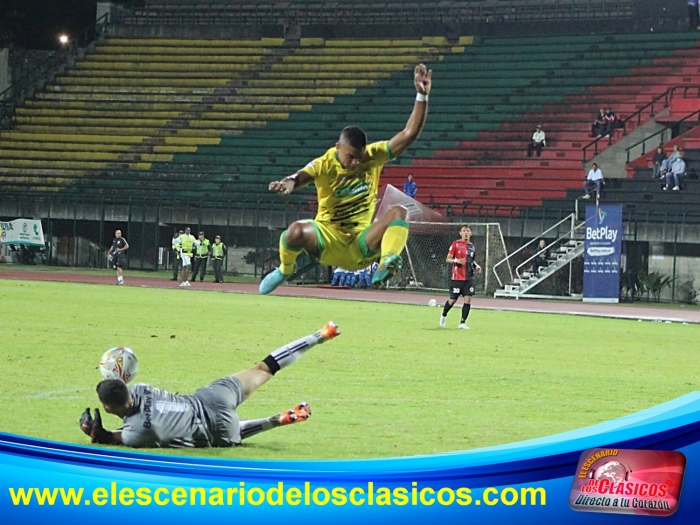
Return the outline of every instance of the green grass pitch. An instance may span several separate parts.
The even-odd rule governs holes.
[[[99,406],[93,388],[100,378],[97,366],[102,351],[114,346],[130,346],[139,358],[140,370],[136,380],[186,394],[210,381],[253,365],[276,347],[314,331],[332,318],[342,331],[340,338],[311,350],[293,366],[280,372],[238,409],[242,419],[265,417],[306,400],[314,411],[310,421],[255,436],[237,449],[177,450],[166,453],[252,459],[325,459],[406,456],[468,449],[523,440],[578,428],[639,411],[696,390],[700,381],[697,353],[698,326],[551,315],[472,310],[469,331],[457,330],[458,309],[450,313],[447,330],[438,329],[439,308],[295,298],[251,296],[176,289],[156,289],[0,280],[0,431],[87,445],[88,441],[76,424],[83,408]],[[117,417],[104,415],[106,428],[120,426]]]

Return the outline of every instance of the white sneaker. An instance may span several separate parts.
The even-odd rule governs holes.
[[[674,191],[676,191],[680,190],[680,187],[679,186],[675,186],[671,189]]]
[[[186,286],[188,287],[192,286],[191,285],[189,281],[185,281]]]
[[[187,286],[187,283],[184,281],[179,284],[180,287],[183,287]]]
[[[467,330],[470,329],[465,323],[461,323],[458,325],[458,329],[463,329]]]
[[[446,326],[446,317],[441,315],[439,323],[439,325],[442,329],[443,328]]]
[[[585,195],[581,198],[586,199],[590,199],[590,195],[588,194]]]

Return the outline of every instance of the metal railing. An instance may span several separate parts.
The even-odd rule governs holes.
[[[100,37],[108,29],[110,22],[109,13],[106,13],[77,36],[38,64],[0,93],[0,129],[8,127],[11,123],[15,108],[20,105],[48,82],[79,56],[81,52]]]
[[[571,213],[540,234],[537,238],[531,240],[494,265],[492,270],[499,284],[500,289],[504,287],[504,284],[498,275],[497,268],[504,264],[508,264],[511,259],[518,254],[534,243],[539,241],[540,238],[545,236],[554,230],[561,228],[561,226],[568,222],[569,224],[569,234],[572,238],[577,227],[576,222],[576,216],[572,213]],[[517,273],[517,267],[516,269],[516,275]]]
[[[694,92],[695,96],[691,98],[700,98],[700,86],[673,86],[661,94],[656,96],[649,102],[623,120],[617,130],[621,127],[623,136],[626,136],[628,131],[627,126],[629,122],[636,120],[636,126],[642,125],[642,115],[649,109],[649,119],[652,119],[661,110],[668,108],[670,105],[670,100],[673,99],[678,91],[683,90],[682,98],[689,98],[688,94]],[[594,150],[592,158],[599,153],[598,145],[601,140],[607,140],[609,146],[612,142],[612,132],[606,137],[604,136],[598,137],[586,145],[582,149],[582,162],[585,164],[588,160],[588,151],[592,146]],[[663,106],[658,106],[661,101]],[[629,163],[629,152],[627,161]]]
[[[698,122],[700,122],[700,110],[696,110],[679,120],[667,125],[664,128],[641,140],[626,149],[626,161],[628,164],[631,160],[631,150],[641,145],[642,149],[640,156],[646,155],[646,142],[659,136],[659,142],[657,146],[663,145],[666,141],[671,139],[671,135],[667,140],[665,137],[667,132],[671,134],[674,127],[680,124],[688,121],[695,117]]]
[[[653,118],[656,114],[655,109],[655,103],[658,110],[658,102],[663,100],[663,109],[669,107],[669,100],[672,93],[675,88],[670,88],[665,92],[655,97],[648,103],[622,121],[616,129],[622,128],[623,137],[627,135],[627,124],[636,119],[636,124],[639,125],[642,123],[642,114],[649,108],[649,119]],[[606,139],[609,146],[612,142],[613,130],[610,130],[610,133],[606,136],[599,136],[582,148],[583,157],[581,162],[586,163],[588,150],[592,145],[594,149],[593,156],[597,156],[599,152],[598,145],[600,141]]]

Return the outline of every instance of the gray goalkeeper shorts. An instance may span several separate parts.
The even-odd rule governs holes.
[[[227,447],[240,445],[241,441],[239,418],[235,409],[244,401],[244,389],[239,379],[233,376],[229,376],[217,380],[197,390],[193,395],[199,399],[212,419],[211,424],[213,439],[213,447]]]

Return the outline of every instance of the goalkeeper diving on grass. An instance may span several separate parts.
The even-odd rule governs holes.
[[[353,126],[344,128],[335,146],[291,176],[269,183],[269,190],[279,194],[289,194],[301,187],[313,182],[317,189],[318,211],[315,219],[293,222],[280,238],[280,267],[273,270],[260,282],[259,293],[269,294],[293,274],[297,257],[304,251],[321,264],[342,267],[351,271],[364,268],[379,258],[379,266],[372,279],[373,286],[381,286],[400,270],[402,265],[401,255],[408,237],[407,209],[400,206],[393,207],[371,224],[377,201],[380,176],[383,166],[403,153],[419,136],[426,121],[432,73],[423,63],[414,69],[414,84],[417,92],[413,110],[404,129],[389,140],[367,144],[367,137],[361,128]]]
[[[89,408],[84,411],[80,419],[80,428],[95,443],[110,445],[121,445],[138,448],[227,447],[240,445],[242,440],[264,431],[277,427],[305,421],[311,414],[308,404],[302,403],[283,413],[257,420],[239,421],[236,408],[280,370],[294,363],[307,351],[314,346],[334,338],[339,335],[336,325],[329,321],[323,328],[312,334],[290,343],[272,352],[259,363],[251,368],[217,380],[199,389],[193,395],[179,395],[145,384],[127,385],[120,379],[107,379],[98,384],[96,390],[105,411],[123,419],[123,428],[111,432],[103,427],[99,409],[95,408],[93,417]]]

